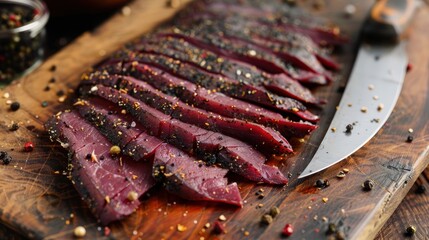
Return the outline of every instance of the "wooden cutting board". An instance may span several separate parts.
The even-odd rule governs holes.
[[[238,183],[245,203],[242,209],[209,203],[198,203],[181,200],[159,189],[154,189],[135,214],[120,222],[109,225],[110,234],[105,237],[105,229],[98,224],[63,173],[67,168],[66,153],[58,144],[50,142],[42,126],[49,116],[65,107],[56,94],[60,89],[67,92],[66,104],[73,94],[67,90],[76,88],[81,73],[129,40],[153,28],[162,21],[172,16],[177,9],[167,8],[165,1],[137,0],[130,5],[131,12],[122,11],[94,31],[86,33],[63,50],[46,61],[39,69],[2,90],[0,94],[10,93],[9,99],[0,98],[0,150],[8,151],[14,159],[10,165],[0,166],[0,218],[2,223],[23,236],[32,238],[61,239],[73,238],[73,229],[80,225],[85,226],[88,239],[98,238],[169,239],[246,239],[278,239],[285,223],[293,224],[296,233],[289,239],[324,239],[328,223],[336,223],[349,239],[369,239],[374,237],[401,201],[419,175],[428,164],[429,120],[429,81],[429,48],[425,47],[429,41],[429,7],[422,8],[413,22],[408,49],[413,70],[408,74],[398,103],[391,117],[379,133],[364,147],[345,161],[319,174],[304,180],[296,180],[299,171],[303,169],[316,149],[328,126],[341,96],[337,89],[344,85],[351,68],[357,43],[358,30],[371,1],[355,1],[357,12],[352,18],[345,18],[342,13],[347,1],[341,0],[332,0],[315,13],[328,16],[341,26],[353,41],[336,52],[338,60],[344,65],[337,81],[330,86],[316,89],[316,95],[329,99],[329,103],[322,109],[313,109],[322,116],[319,130],[303,143],[297,141],[293,144],[299,153],[278,164],[284,173],[290,173],[292,179],[287,187],[274,187],[243,182]],[[204,231],[204,225],[216,221],[220,215],[226,216],[226,235],[216,236],[210,234],[210,228]],[[281,212],[269,226],[261,225],[259,220],[272,206],[278,206]],[[314,186],[315,181],[320,178],[329,179],[331,186],[319,191]],[[8,111],[7,100],[18,100],[22,107],[16,112]],[[362,191],[361,184],[368,179],[375,181],[375,188],[369,192]],[[23,144],[28,141],[34,142],[35,150],[29,153],[23,151]],[[351,170],[343,180],[335,177],[343,167]],[[414,129],[414,142],[406,143],[409,128]],[[9,131],[12,121],[21,124],[17,131]],[[260,200],[254,193],[263,188],[265,197]],[[178,224],[185,225],[186,231],[180,232],[176,229]],[[56,72],[49,71],[53,65],[57,66]],[[42,107],[42,101],[47,101],[48,107]],[[50,91],[44,90],[49,83]],[[182,7],[188,1],[182,0]]]

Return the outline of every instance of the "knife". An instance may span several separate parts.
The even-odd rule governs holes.
[[[351,74],[337,110],[325,136],[311,161],[298,178],[303,178],[323,170],[341,161],[359,149],[375,135],[387,120],[393,109],[399,96],[405,76],[408,62],[406,51],[406,40],[401,40],[417,5],[415,0],[379,0],[372,7],[363,29],[363,41],[361,45]]]

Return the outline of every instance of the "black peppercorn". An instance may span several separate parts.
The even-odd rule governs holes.
[[[15,131],[19,129],[19,125],[17,123],[13,123],[10,128],[10,131]]]
[[[413,137],[414,136],[409,135],[407,138],[406,142],[410,143],[414,140]]]
[[[62,90],[58,90],[60,91],[57,91],[56,95],[59,97],[66,95],[64,94],[66,93]]]
[[[346,127],[346,129],[345,133],[350,134],[351,134],[351,133],[353,129],[353,125],[352,124],[348,124]]]
[[[328,228],[326,232],[328,234],[333,234],[337,232],[337,226],[333,223],[329,223]]]
[[[49,91],[50,90],[50,86],[46,86],[44,89],[44,91]]]
[[[13,111],[17,111],[20,107],[20,103],[18,102],[14,102],[10,105],[10,109]]]
[[[324,187],[324,181],[322,179],[318,179],[315,184],[317,186],[315,187],[322,188]]]
[[[321,179],[318,179],[315,184],[317,188],[325,188],[329,186],[330,186],[330,182],[326,179],[325,180]]]
[[[421,194],[425,193],[426,191],[426,187],[423,185],[417,185],[416,193]]]
[[[409,225],[406,229],[406,235],[411,236],[412,236],[416,233],[416,229],[417,230],[415,226],[410,225],[410,227]]]
[[[0,160],[4,159],[4,157],[8,154],[6,152],[2,151],[0,151]]]
[[[54,77],[52,77],[49,82],[51,83],[55,83],[56,82],[56,78]]]
[[[57,69],[56,65],[52,65],[50,69],[51,72],[57,71],[55,70]]]
[[[371,191],[374,187],[374,182],[371,180],[366,180],[362,185],[364,191]]]

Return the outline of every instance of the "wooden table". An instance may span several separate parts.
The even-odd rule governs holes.
[[[279,233],[286,222],[294,224],[296,231],[293,238],[324,238],[328,222],[335,222],[349,238],[364,239],[373,238],[401,201],[427,163],[429,129],[426,121],[429,113],[428,101],[425,97],[428,90],[427,82],[429,59],[429,50],[419,45],[429,41],[429,34],[426,30],[429,23],[429,8],[422,9],[413,24],[414,32],[411,36],[409,50],[410,58],[415,68],[408,74],[403,92],[396,108],[388,122],[372,141],[346,161],[324,172],[302,181],[295,180],[297,173],[302,170],[324,134],[341,96],[336,89],[345,83],[353,61],[358,30],[370,1],[355,1],[359,12],[352,18],[346,19],[341,12],[347,1],[332,0],[329,7],[322,8],[319,12],[335,19],[354,40],[338,54],[339,61],[345,64],[340,79],[333,85],[318,90],[316,94],[329,98],[331,102],[321,110],[317,110],[322,117],[319,130],[304,144],[295,143],[296,148],[303,153],[293,156],[281,167],[283,171],[292,173],[292,180],[288,187],[276,188],[240,182],[241,192],[247,202],[242,210],[204,203],[191,203],[177,199],[159,190],[150,199],[145,201],[137,212],[122,222],[110,225],[111,237],[121,238],[125,237],[185,238],[214,237],[200,231],[204,224],[215,220],[223,213],[227,218],[228,239],[244,238],[247,231],[250,238],[279,238]],[[165,3],[160,1],[139,0],[131,4],[131,15],[119,14],[93,32],[86,33],[42,65],[37,71],[13,84],[1,93],[7,92],[22,103],[22,109],[13,113],[4,108],[0,109],[3,118],[0,130],[0,150],[8,150],[15,159],[11,166],[0,166],[0,181],[3,187],[0,192],[0,201],[6,204],[0,207],[0,219],[4,224],[27,237],[40,238],[72,238],[73,227],[83,224],[87,229],[89,238],[102,237],[104,233],[62,173],[65,168],[65,154],[58,145],[49,142],[42,126],[43,122],[52,114],[63,108],[56,95],[57,90],[74,89],[79,81],[79,74],[124,43],[150,29],[173,14],[175,9],[165,8]],[[270,206],[279,206],[282,212],[269,227],[260,226],[258,219]],[[327,178],[331,180],[331,187],[318,191],[312,186],[317,178]],[[374,190],[365,194],[359,185],[367,179],[373,179],[376,183]],[[21,150],[24,142],[32,139],[36,146],[32,153],[26,153]],[[10,132],[7,127],[12,121],[20,121],[22,126],[17,132]],[[405,142],[408,128],[414,128],[415,141],[411,144]],[[334,178],[344,166],[351,170],[344,180]],[[175,230],[175,225],[184,223],[189,229],[183,234]],[[261,188],[265,189],[266,197],[260,201],[254,194]],[[56,82],[47,93],[43,90],[53,76]],[[57,72],[48,71],[54,63],[57,67]],[[48,101],[49,107],[41,107],[41,101]],[[329,197],[329,202],[322,203],[322,197]]]

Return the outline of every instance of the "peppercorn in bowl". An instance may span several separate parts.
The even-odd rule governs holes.
[[[38,0],[0,0],[0,84],[6,83],[30,71],[39,65],[44,54],[43,47],[45,36],[45,26],[49,17],[49,12],[44,3]]]

